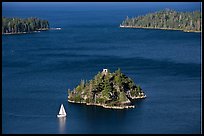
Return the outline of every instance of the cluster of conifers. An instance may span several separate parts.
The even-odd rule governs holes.
[[[132,99],[145,98],[146,96],[140,86],[135,84],[133,80],[125,75],[125,74],[121,73],[120,69],[119,69],[112,73],[109,70],[105,69],[101,72],[97,72],[99,73],[91,80],[86,82],[82,79],[81,83],[72,90],[68,90],[68,100],[69,102],[78,103],[84,103],[88,105],[93,105],[102,106],[106,108],[119,108],[117,109],[135,107],[131,105],[131,101]]]
[[[196,31],[200,32],[201,30],[201,12],[197,11],[189,12],[178,12],[173,10],[167,9],[152,13],[150,13],[143,16],[140,16],[131,18],[127,17],[126,20],[124,20],[120,26],[123,27],[143,28],[147,28],[166,29],[173,29],[187,31]]]
[[[2,34],[10,34],[21,33],[34,32],[32,31],[48,30],[49,28],[49,22],[47,20],[43,20],[38,18],[32,17],[23,19],[21,18],[10,18],[2,17]]]

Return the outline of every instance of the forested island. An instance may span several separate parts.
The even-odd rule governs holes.
[[[133,80],[122,73],[120,69],[119,69],[112,73],[107,69],[103,69],[103,71],[98,73],[92,80],[88,81],[81,80],[80,84],[75,88],[72,90],[68,89],[68,101],[74,103],[83,103],[87,105],[94,105],[101,106],[105,108],[120,109],[129,108],[133,108],[136,106],[132,105],[132,100],[135,99],[145,98],[146,96],[140,86],[135,84]]]
[[[140,28],[157,29],[176,30],[181,30],[187,32],[201,32],[202,23],[201,22],[201,13],[200,11],[186,12],[178,12],[173,10],[167,9],[152,13],[150,13],[143,16],[140,16],[131,18],[127,17],[120,25],[120,27],[125,28]]]
[[[28,33],[37,31],[48,30],[49,28],[49,22],[47,20],[43,20],[35,17],[25,18],[26,19],[20,18],[12,18],[2,17],[2,34],[17,34]]]

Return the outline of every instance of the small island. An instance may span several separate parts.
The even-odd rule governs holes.
[[[49,30],[49,22],[47,20],[43,20],[38,18],[32,17],[23,19],[21,18],[12,18],[2,17],[2,34],[21,34],[35,32],[47,30]]]
[[[105,108],[119,109],[132,108],[136,107],[132,104],[132,100],[137,99],[146,98],[146,96],[140,86],[135,84],[133,80],[122,73],[120,69],[119,69],[112,73],[107,69],[103,69],[103,71],[94,76],[93,80],[87,81],[81,80],[80,84],[75,88],[71,91],[72,90],[68,89],[68,102],[75,103],[82,103],[88,105],[92,105],[101,106]]]
[[[201,32],[202,23],[201,22],[201,12],[197,11],[189,12],[178,12],[173,10],[167,9],[152,13],[150,13],[143,16],[134,17],[132,18],[127,17],[120,25],[121,28],[139,28],[156,29],[175,30],[180,30],[186,32]]]

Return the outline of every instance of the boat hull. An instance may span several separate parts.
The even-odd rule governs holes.
[[[57,115],[58,118],[62,117],[66,117],[66,115]]]

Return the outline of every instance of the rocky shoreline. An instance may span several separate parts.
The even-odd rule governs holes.
[[[49,29],[37,29],[39,30],[28,32],[24,32],[10,33],[2,33],[2,35],[13,35],[26,34],[34,33],[44,31],[51,30]]]
[[[165,30],[173,30],[187,32],[194,32],[199,33],[202,31],[198,31],[186,30],[181,29],[169,28],[162,28],[148,27],[144,27],[130,26],[125,26],[121,25],[118,27],[123,28],[133,28],[146,29],[152,29]]]
[[[122,109],[135,108],[135,106],[133,105],[119,106],[109,106],[101,104],[93,103],[79,102],[72,101],[68,99],[68,102],[82,104],[84,104],[92,106],[100,106],[104,108],[113,109]]]
[[[142,96],[131,97],[131,99],[141,99],[146,98],[146,95],[142,95]]]
[[[135,106],[133,105],[129,105],[115,106],[110,106],[102,104],[94,103],[79,102],[76,102],[68,99],[68,102],[73,103],[82,104],[94,106],[98,106],[109,109],[122,109],[135,108]],[[142,99],[146,98],[146,95],[141,95],[143,96],[132,97],[130,98],[134,100],[137,99]]]

